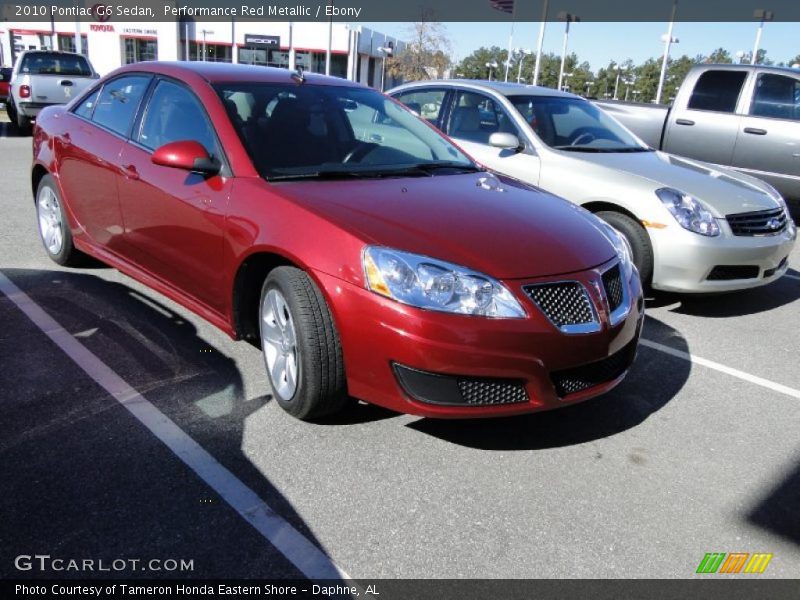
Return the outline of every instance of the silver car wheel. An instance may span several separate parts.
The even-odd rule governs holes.
[[[37,201],[37,208],[39,223],[40,233],[45,246],[50,253],[57,256],[62,250],[64,239],[64,226],[59,202],[53,190],[48,186],[43,186],[40,191]]]
[[[299,354],[293,318],[285,298],[278,290],[273,288],[268,291],[262,302],[260,323],[262,347],[268,372],[273,386],[273,392],[285,401],[291,400],[297,388],[299,365]]]

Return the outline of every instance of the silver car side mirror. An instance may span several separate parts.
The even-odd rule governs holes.
[[[518,151],[522,149],[523,147],[518,137],[514,134],[503,132],[495,132],[489,138],[489,144],[490,146],[502,149],[509,149]]]

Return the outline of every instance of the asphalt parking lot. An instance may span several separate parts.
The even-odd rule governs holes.
[[[289,417],[272,400],[258,349],[237,343],[173,302],[107,267],[66,270],[49,261],[39,244],[29,180],[31,138],[18,138],[6,122],[0,125],[0,290],[0,455],[4,473],[0,485],[0,576],[7,578],[87,575],[16,570],[16,556],[42,554],[68,559],[181,559],[193,561],[193,569],[178,577],[291,577],[322,572],[332,564],[356,579],[407,578],[692,577],[706,552],[767,552],[775,555],[762,577],[796,577],[800,571],[800,342],[800,249],[791,254],[789,275],[769,287],[735,295],[690,299],[662,295],[649,301],[642,348],[627,380],[609,395],[567,409],[519,418],[487,421],[440,421],[400,415],[365,405],[330,423],[309,425]],[[67,354],[88,349],[84,364],[99,364],[141,396],[116,398]],[[134,570],[112,575],[175,577],[175,572]],[[61,347],[52,340],[58,325],[70,335]],[[19,307],[40,307],[38,326]]]

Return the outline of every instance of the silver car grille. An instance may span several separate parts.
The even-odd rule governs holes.
[[[746,236],[769,235],[780,233],[786,228],[787,222],[787,215],[783,208],[779,207],[774,209],[733,214],[725,216],[734,236]]]

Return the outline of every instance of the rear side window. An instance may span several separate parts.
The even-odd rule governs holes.
[[[172,142],[189,140],[199,142],[211,156],[217,154],[215,137],[208,119],[198,99],[188,90],[182,86],[166,81],[160,81],[150,99],[137,140],[141,144],[151,150]]]
[[[439,121],[444,103],[445,94],[445,90],[426,90],[424,91],[414,91],[402,93],[395,96],[396,99],[428,121],[435,124]]]
[[[129,76],[116,79],[107,83],[103,87],[93,113],[92,121],[120,135],[127,135],[140,101],[150,81],[150,77],[142,76]]]
[[[98,90],[91,94],[85,99],[81,103],[73,112],[78,115],[87,119],[91,119],[93,110],[96,104],[100,91]]]
[[[83,56],[67,54],[37,53],[31,53],[24,56],[22,63],[20,67],[20,72],[33,75],[39,75],[85,76],[88,77],[93,74],[87,60]]]
[[[519,132],[511,119],[499,105],[492,99],[481,94],[470,92],[459,92],[450,117],[448,132],[454,138],[478,143],[487,144],[492,133],[500,132],[509,133],[519,136]]]
[[[760,74],[758,79],[751,109],[751,115],[756,116],[794,120],[800,120],[800,80],[780,75],[770,74]]]
[[[735,111],[738,99],[747,74],[743,71],[723,70],[725,71],[707,71],[700,76],[696,84],[688,105],[689,109],[713,111],[718,112],[731,113]]]

